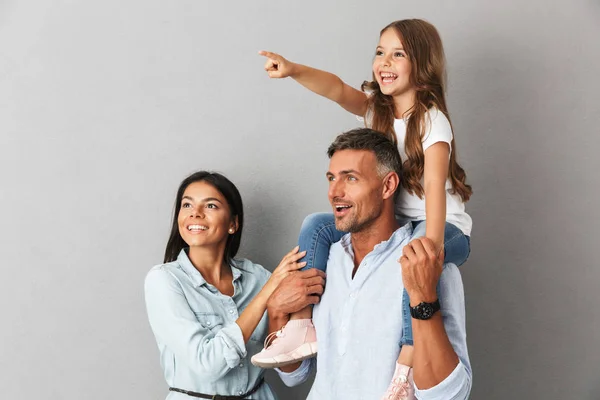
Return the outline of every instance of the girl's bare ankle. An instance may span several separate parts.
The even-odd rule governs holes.
[[[414,349],[413,346],[405,345],[404,344],[400,352],[397,362],[404,365],[411,366],[412,368],[413,360],[413,353]]]

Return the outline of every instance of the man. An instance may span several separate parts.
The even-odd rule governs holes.
[[[318,400],[381,399],[395,370],[402,330],[402,290],[404,286],[410,296],[413,318],[414,354],[413,377],[416,397],[420,399],[467,399],[470,391],[472,375],[466,344],[464,298],[462,281],[456,265],[448,264],[442,268],[443,254],[436,254],[432,242],[424,237],[409,242],[412,231],[411,223],[400,227],[394,216],[394,199],[400,183],[401,162],[397,147],[381,134],[369,129],[357,129],[338,136],[329,148],[329,199],[334,211],[337,229],[349,233],[331,247],[327,268],[327,285],[319,304],[314,307],[313,317],[319,349],[318,358],[280,368],[280,378],[290,387],[306,381],[312,368],[317,367],[316,377],[308,398]],[[271,331],[284,327],[290,312],[295,312],[310,302],[315,303],[314,298],[306,294],[306,278],[299,274],[284,281],[269,299],[268,308]]]

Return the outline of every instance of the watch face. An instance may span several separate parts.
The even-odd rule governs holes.
[[[433,313],[433,306],[427,303],[423,303],[419,305],[419,313],[422,319],[428,319],[432,317]]]

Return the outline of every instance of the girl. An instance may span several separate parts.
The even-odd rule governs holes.
[[[466,182],[465,171],[458,165],[453,134],[445,98],[445,59],[441,39],[434,26],[423,20],[412,19],[396,21],[383,28],[372,65],[373,81],[363,83],[360,91],[350,87],[333,74],[291,62],[275,53],[259,52],[267,58],[265,68],[271,78],[291,77],[310,90],[335,102],[351,113],[364,118],[366,125],[385,134],[398,145],[403,162],[402,188],[396,202],[396,216],[402,224],[412,222],[413,238],[425,235],[432,240],[440,251],[445,251],[445,261],[459,265],[465,262],[470,252],[471,219],[463,207],[472,194],[472,188]],[[277,339],[270,346],[254,357],[253,361],[264,367],[285,365],[314,355],[305,353],[307,337],[315,337],[310,319],[312,310],[308,308],[293,315]],[[308,250],[307,267],[325,268],[330,244],[342,238],[343,233],[336,231],[333,216],[329,214],[314,214],[306,218],[300,233],[300,248]],[[410,301],[404,290],[404,332],[400,342],[401,348],[394,375],[384,399],[404,399],[412,396],[412,387],[408,378],[412,363],[412,333],[409,307]],[[315,350],[317,344],[309,343]]]
[[[186,178],[178,189],[170,237],[166,249],[164,263],[151,269],[145,280],[145,297],[149,321],[159,347],[161,363],[170,392],[166,399],[214,398],[241,399],[252,398],[273,400],[277,397],[262,377],[264,371],[248,363],[248,357],[258,352],[267,333],[268,323],[265,313],[267,300],[282,279],[290,273],[304,266],[306,262],[297,262],[305,254],[296,248],[286,255],[272,274],[261,266],[246,259],[234,258],[240,245],[243,225],[243,213],[242,200],[236,187],[225,177],[216,173],[201,171]]]

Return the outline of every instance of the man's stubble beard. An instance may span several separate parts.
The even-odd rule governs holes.
[[[352,215],[352,218],[345,221],[338,221],[336,218],[335,224],[337,230],[343,232],[356,233],[360,233],[371,225],[376,219],[380,217],[383,209],[382,204],[378,207],[374,207],[371,213],[365,217],[362,221],[359,221],[356,215]]]

